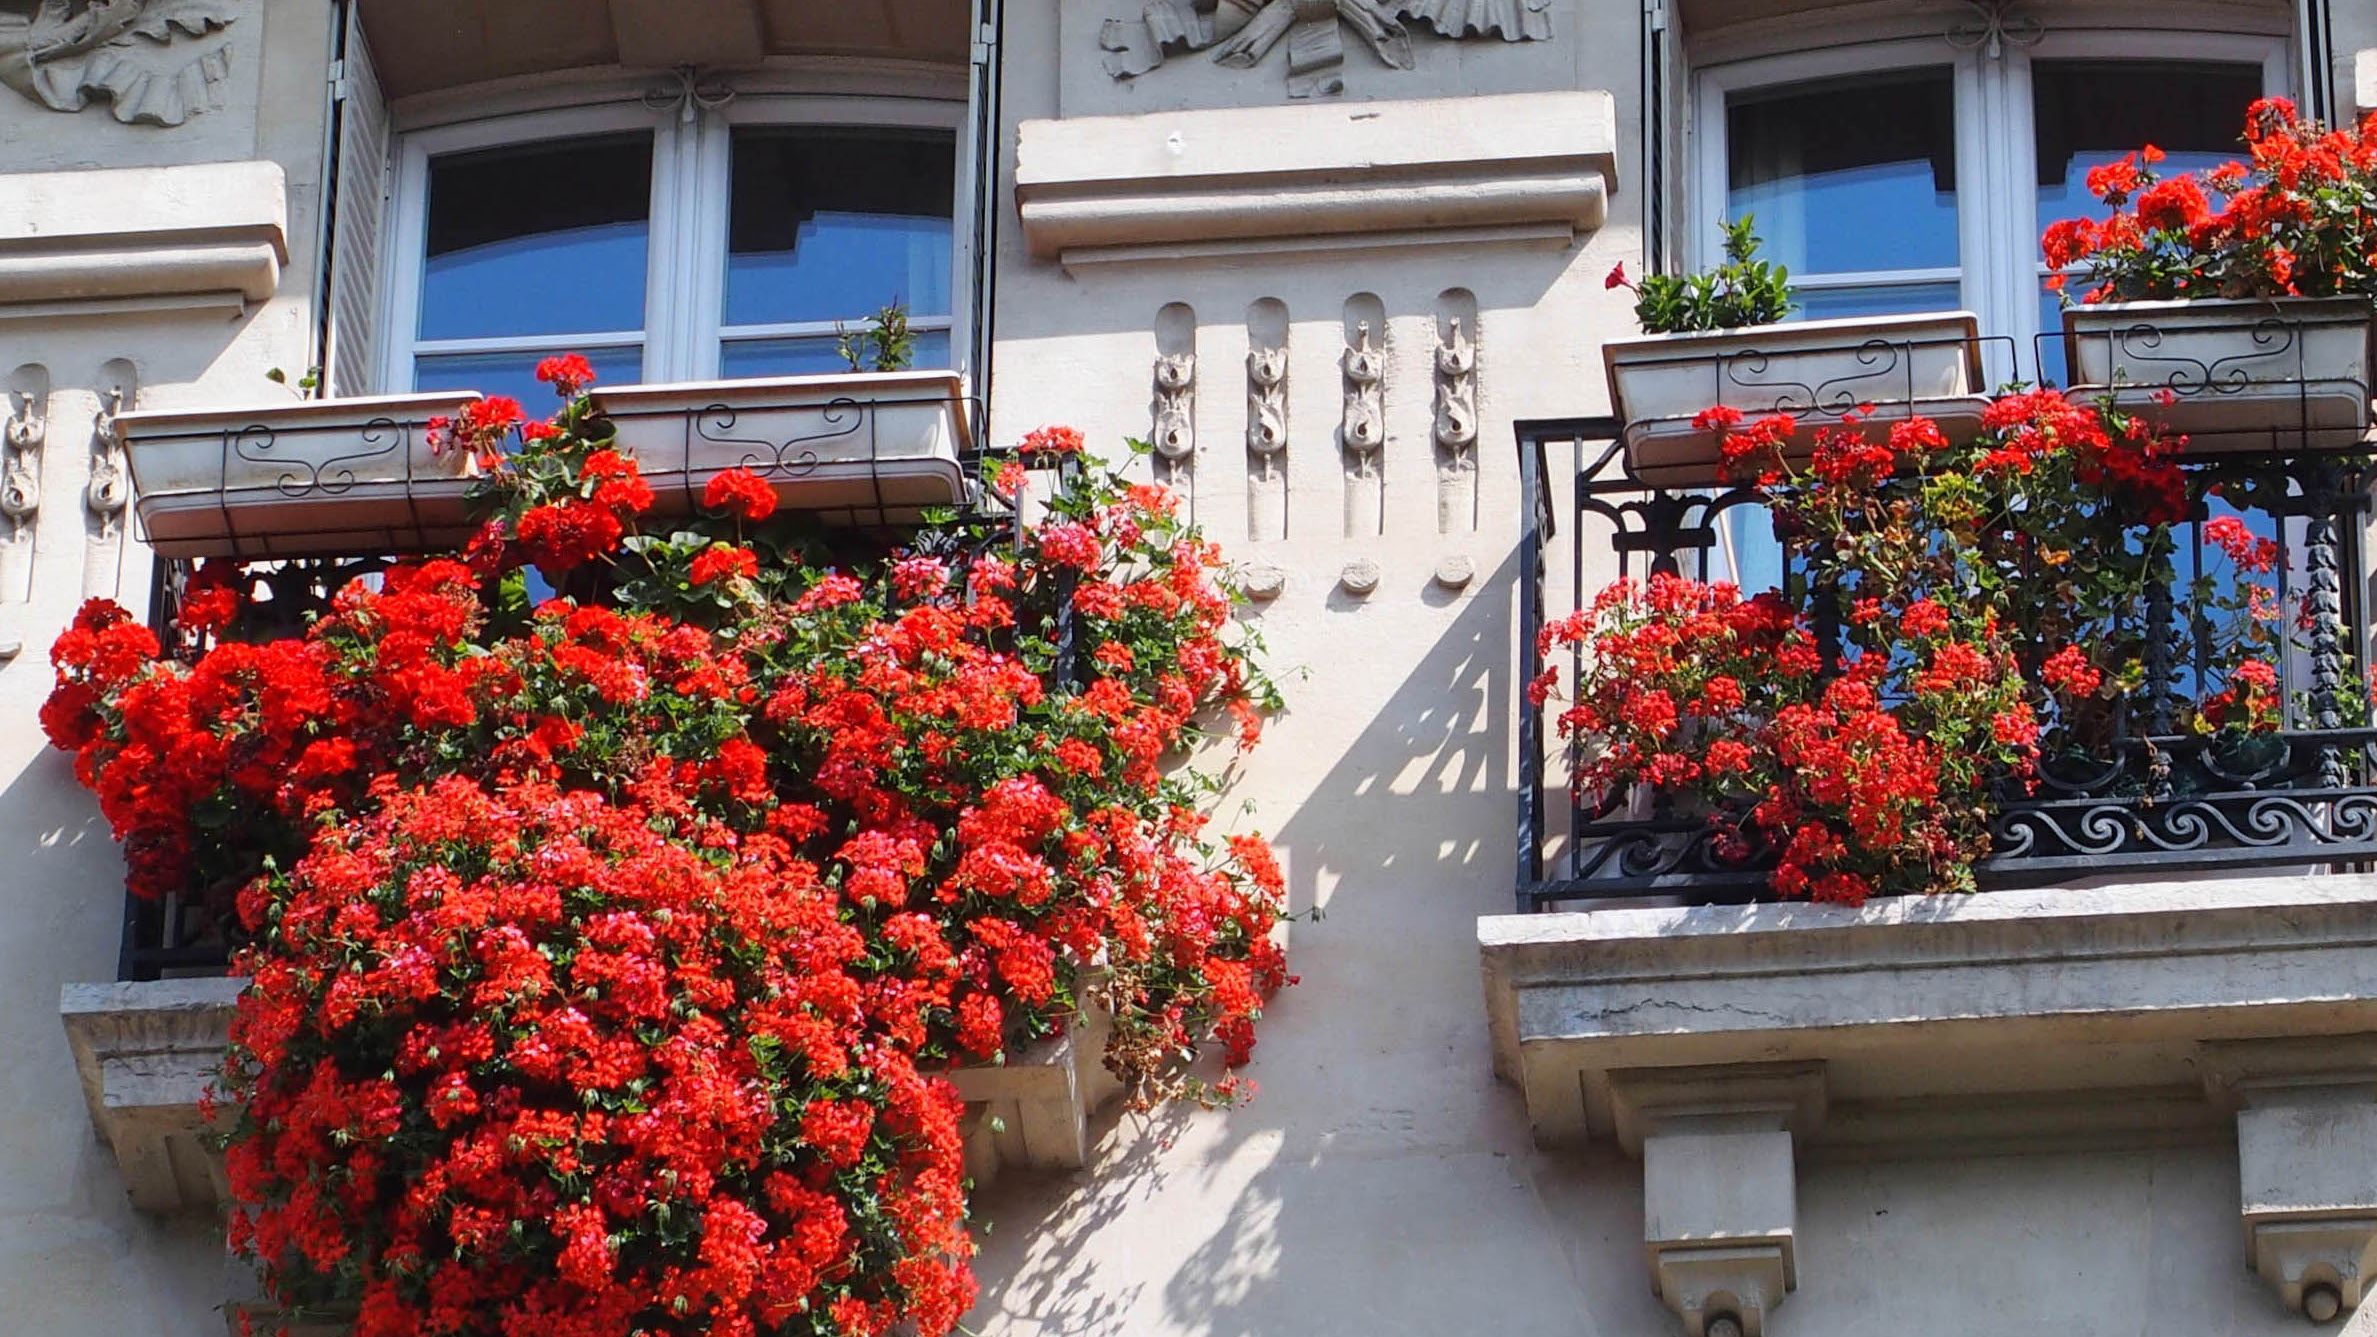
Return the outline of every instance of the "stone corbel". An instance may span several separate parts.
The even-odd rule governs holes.
[[[132,1203],[148,1213],[203,1212],[227,1201],[221,1162],[212,1145],[201,1101],[222,1066],[234,1002],[244,980],[196,979],[124,984],[69,984],[62,993],[61,1014],[95,1128],[116,1156]]]
[[[2377,1273],[2377,1034],[2206,1044],[2201,1065],[2209,1095],[2236,1111],[2243,1227],[2248,1261],[2287,1308],[2321,1324],[2359,1307]]]
[[[1771,1311],[1797,1286],[1795,1141],[1820,1127],[1828,1107],[1823,1066],[1812,1062],[1622,1070],[1610,1074],[1612,1108],[1620,1143],[1641,1158],[1644,1168],[1645,1240],[1655,1293],[1682,1318],[1688,1337],[1761,1337]]]

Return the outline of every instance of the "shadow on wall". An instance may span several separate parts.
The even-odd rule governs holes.
[[[1666,1332],[1640,1271],[1639,1171],[1598,1157],[1550,1158],[1532,1148],[1520,1100],[1491,1077],[1475,946],[1475,917],[1511,908],[1512,557],[1464,599],[1437,588],[1380,590],[1369,603],[1424,599],[1451,613],[1398,622],[1333,592],[1327,615],[1267,629],[1290,703],[1252,764],[1277,790],[1308,795],[1275,829],[1299,913],[1322,907],[1326,918],[1294,927],[1292,964],[1303,980],[1272,1007],[1250,1074],[1262,1087],[1252,1104],[1223,1114],[1170,1110],[1147,1119],[1107,1117],[1103,1165],[1073,1176],[1007,1178],[978,1197],[977,1214],[989,1227],[979,1265],[984,1291],[969,1327],[987,1337],[1150,1337],[1317,1337],[1492,1332],[1509,1337]],[[1367,663],[1403,677],[1377,697],[1357,680]],[[1408,672],[1410,630],[1432,624],[1442,632]],[[1313,776],[1292,775],[1302,757],[1336,759]],[[1587,1315],[1584,1295],[1597,1296],[1600,1328]]]

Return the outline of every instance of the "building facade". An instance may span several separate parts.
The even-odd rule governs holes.
[[[0,1323],[18,1332],[212,1334],[236,1299],[191,1106],[225,996],[126,904],[107,826],[34,722],[52,681],[44,650],[86,597],[144,607],[173,573],[167,481],[128,473],[119,416],[184,414],[219,456],[188,490],[226,516],[233,457],[264,468],[241,505],[285,516],[295,495],[272,441],[398,425],[436,395],[515,391],[543,353],[584,351],[610,386],[718,384],[837,370],[836,333],[898,300],[980,441],[1068,422],[1106,449],[1133,438],[1240,568],[1288,701],[1264,748],[1234,771],[1222,818],[1274,837],[1290,878],[1297,985],[1271,1007],[1245,1109],[1090,1119],[1087,1152],[985,1184],[978,1333],[1224,1337],[1372,1333],[2275,1334],[2352,1316],[2377,1258],[2377,880],[2310,857],[2065,867],[2021,890],[1842,909],[1540,893],[1574,850],[1543,822],[1547,744],[1522,704],[1531,601],[1559,605],[1620,567],[1563,454],[1617,440],[1602,346],[1636,332],[1631,297],[1604,278],[1705,264],[1728,218],[1753,212],[1813,319],[1971,311],[1981,381],[2063,377],[2039,230],[2077,206],[2085,168],[2143,143],[2217,162],[2251,100],[2282,94],[2335,121],[2377,108],[2377,5],[2368,0],[1336,0],[451,0],[19,0],[0,19],[0,373],[7,381],[0,687],[11,876],[0,882]],[[346,524],[315,552],[399,547],[434,528],[411,511]],[[1712,525],[1705,549],[1755,579],[1759,537]]]

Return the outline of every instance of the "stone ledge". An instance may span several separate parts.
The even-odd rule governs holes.
[[[2057,1105],[2076,1092],[2120,1104],[2199,1089],[2202,1042],[2377,1032],[2377,876],[2340,875],[1882,900],[1858,909],[1802,905],[1617,910],[1480,919],[1479,930],[1496,1072],[1524,1087],[1538,1139],[1555,1144],[1613,1132],[1608,1075],[1612,1069],[1783,1061],[1825,1061],[1836,1110],[1831,1126],[1887,1136],[1878,1112],[1999,1099],[1997,1132],[2014,1131],[2022,1102]]]
[[[1614,101],[1607,92],[1560,92],[1337,105],[1306,105],[1028,121],[1020,126],[1016,194],[1030,252],[1067,263],[1138,262],[1257,252],[1426,244],[1435,233],[1458,233],[1464,245],[1488,242],[1561,243],[1601,225],[1617,169]]]
[[[0,181],[0,320],[138,311],[222,308],[237,311],[273,296],[287,257],[285,176],[277,163],[254,161],[166,167],[13,174]]]
[[[230,979],[194,979],[140,983],[64,985],[60,1013],[96,1130],[114,1153],[133,1204],[145,1212],[165,1213],[210,1211],[228,1199],[220,1162],[199,1105],[223,1062],[233,1005],[243,982]]]

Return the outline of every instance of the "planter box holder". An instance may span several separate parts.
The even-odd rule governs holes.
[[[231,557],[248,560],[370,552],[416,551],[458,545],[472,532],[466,502],[472,479],[467,455],[431,453],[426,426],[431,417],[456,415],[476,393],[447,393],[363,399],[303,401],[247,409],[136,411],[117,416],[112,429],[131,473],[141,537],[163,558]]]
[[[975,413],[959,376],[945,371],[847,374],[596,390],[592,406],[616,425],[618,448],[636,457],[657,496],[660,515],[692,513],[708,480],[733,468],[747,468],[771,483],[786,508],[814,513],[831,522],[859,525],[915,524],[927,508],[961,505],[967,495],[966,463],[973,457]]]
[[[2111,303],[2066,309],[2063,333],[2075,398],[2109,397],[2118,407],[2188,436],[2198,453],[2350,451],[2364,449],[2371,420],[2371,304],[2361,297]]]
[[[1613,405],[1621,420],[1629,476],[1650,486],[1695,487],[1718,484],[1722,433],[1693,426],[1693,419],[1710,406],[1731,407],[1752,420],[1779,412],[1798,417],[1803,427],[1787,448],[1796,459],[1811,451],[1816,431],[1863,407],[1876,435],[1909,416],[1932,417],[1950,437],[1977,432],[1987,402],[1977,318],[1968,311],[1810,321],[1706,332],[1647,335],[1607,341],[1604,354]]]

